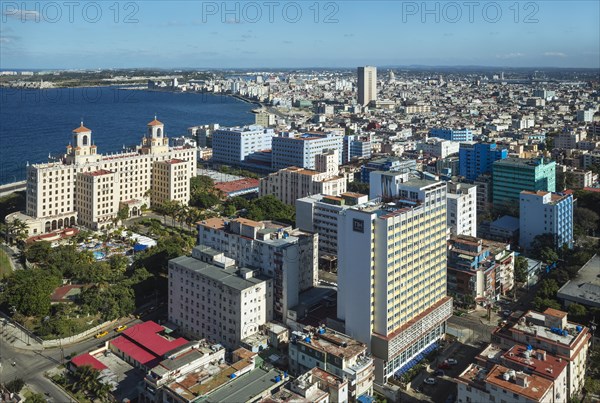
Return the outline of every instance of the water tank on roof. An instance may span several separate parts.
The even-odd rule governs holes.
[[[582,331],[582,326],[578,326],[580,325],[576,326],[576,330],[578,333]]]
[[[309,337],[307,337],[303,340],[307,343],[311,343],[311,338]]]
[[[274,380],[275,380],[276,383],[279,383],[281,380],[281,376],[276,376]]]

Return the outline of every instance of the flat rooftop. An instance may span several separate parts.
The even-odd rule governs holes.
[[[559,358],[541,349],[535,349],[528,350],[526,345],[516,344],[503,354],[503,360],[506,362],[511,362],[516,364],[519,366],[527,367],[536,374],[548,379],[555,380],[562,372],[568,364],[568,361]]]
[[[534,375],[525,375],[528,381],[527,385],[521,386],[512,379],[506,380],[502,377],[505,373],[511,371],[507,368],[496,364],[492,369],[486,379],[487,383],[520,395],[525,397],[534,401],[539,401],[547,394],[549,390],[553,388],[553,382],[547,379]]]
[[[247,373],[238,377],[209,395],[205,401],[217,403],[224,402],[242,402],[251,401],[266,391],[271,389],[282,383],[282,381],[277,382],[275,378],[281,374],[280,371],[275,369],[267,370],[261,368],[257,368]]]
[[[310,349],[315,349],[343,359],[348,359],[367,351],[367,346],[364,344],[346,335],[334,331],[334,330],[327,328],[324,333],[320,334],[317,332],[306,341],[306,338],[297,339],[298,344],[303,345]]]
[[[225,286],[241,291],[255,286],[265,281],[265,279],[261,278],[251,277],[247,279],[240,277],[238,268],[222,268],[206,262],[203,262],[195,258],[188,256],[182,256],[171,260],[175,263],[204,277],[215,281]]]
[[[575,278],[569,281],[561,287],[557,294],[558,298],[578,303],[584,305],[592,307],[600,308],[600,255],[594,255],[578,272]]]

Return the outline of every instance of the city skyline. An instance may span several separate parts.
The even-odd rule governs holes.
[[[473,2],[469,3],[449,2],[386,2],[275,2],[271,3],[249,2],[161,2],[79,3],[69,6],[65,3],[3,2],[1,11],[2,25],[0,32],[0,69],[121,68],[252,68],[268,66],[289,67],[336,67],[365,65],[386,66],[463,66],[600,68],[600,26],[597,18],[600,8],[597,2]],[[369,30],[356,28],[369,26]],[[188,11],[182,16],[182,8]]]

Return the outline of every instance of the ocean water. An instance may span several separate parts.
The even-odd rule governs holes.
[[[26,179],[26,162],[33,163],[47,162],[49,153],[64,153],[72,137],[71,131],[80,125],[82,119],[85,126],[92,130],[92,138],[100,153],[118,152],[126,145],[139,144],[146,130],[146,124],[156,117],[165,124],[165,135],[173,137],[187,134],[187,127],[203,124],[218,123],[223,126],[250,124],[254,122],[252,111],[256,106],[231,97],[209,94],[164,92],[120,89],[116,87],[91,87],[39,90],[0,89],[0,184]]]

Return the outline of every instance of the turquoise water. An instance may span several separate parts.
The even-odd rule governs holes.
[[[107,255],[103,252],[99,251],[94,251],[93,254],[96,260],[100,260],[105,258],[106,256]]]

